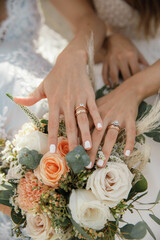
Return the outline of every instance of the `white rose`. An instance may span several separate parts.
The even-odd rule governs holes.
[[[54,232],[53,228],[51,227],[51,223],[50,219],[46,216],[42,214],[27,213],[26,216],[27,223],[26,230],[27,235],[35,240],[39,240],[39,239],[43,240],[47,240]]]
[[[111,207],[116,206],[121,200],[127,198],[132,186],[132,181],[134,177],[135,176],[131,173],[126,164],[122,163],[114,162],[108,162],[107,166],[108,167],[95,170],[90,176],[87,182],[86,190],[87,188],[87,190],[91,189],[91,190],[96,197],[100,200],[107,201],[107,202],[110,208]]]
[[[106,203],[101,201],[97,200],[93,193],[84,189],[80,189],[76,190],[72,190],[72,191],[69,202],[69,208],[70,208],[73,220],[83,227],[88,227],[97,230],[101,230],[105,225],[107,221],[107,219],[109,220],[113,220],[113,217],[110,212],[109,208]]]
[[[20,148],[20,149],[25,147],[29,149],[30,150],[36,150],[40,153],[44,155],[44,154],[48,152],[48,135],[41,132],[37,130],[36,130],[27,135],[22,136],[18,139],[17,139],[16,143],[16,147]]]
[[[9,169],[7,174],[6,176],[6,179],[21,179],[22,175],[21,173],[22,171],[22,167],[20,163],[18,166],[9,167],[11,168]]]

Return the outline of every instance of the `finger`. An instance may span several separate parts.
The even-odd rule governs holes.
[[[56,152],[57,142],[59,126],[59,109],[57,108],[55,104],[54,105],[50,104],[49,105],[49,113],[48,130],[48,141],[50,149],[50,152],[54,153]]]
[[[108,69],[109,67],[109,72],[111,80],[112,86],[116,84],[119,84],[119,76],[118,78],[119,72],[117,64],[115,64],[115,63],[112,59],[112,62],[111,60],[109,65]]]
[[[127,137],[126,141],[126,145],[124,151],[125,156],[129,156],[132,152],[134,147],[136,134],[136,129],[135,122],[131,121],[130,123],[128,119],[128,124],[126,126],[126,137]]]
[[[90,97],[87,102],[88,107],[90,115],[91,115],[95,126],[97,130],[102,130],[103,126],[102,127],[103,122],[102,124],[102,120],[101,118],[96,104],[94,99],[91,97]]]
[[[70,109],[69,111],[66,111],[64,115],[65,115],[65,119],[66,131],[69,144],[69,150],[72,151],[78,144],[78,133],[76,121],[74,113],[74,109]]]
[[[81,134],[83,145],[83,146],[86,150],[90,150],[92,146],[91,139],[91,137],[89,127],[89,123],[87,115],[87,113],[81,113],[77,116],[77,120],[78,124]]]
[[[128,63],[127,61],[123,59],[122,61],[119,61],[119,65],[120,71],[122,75],[124,80],[128,79],[131,75]]]
[[[148,67],[149,65],[148,61],[145,59],[143,55],[139,52],[139,62],[143,64],[143,65]]]
[[[103,153],[106,159],[104,162],[102,159],[99,159],[97,162],[97,166],[100,167],[105,167],[109,158],[113,147],[116,141],[118,135],[118,131],[115,129],[109,129],[107,132],[104,143],[102,150]]]
[[[110,86],[111,85],[109,80],[108,77],[108,66],[106,62],[103,63],[102,74],[104,82],[107,86]]]
[[[139,63],[137,58],[136,57],[133,59],[129,60],[129,66],[133,75],[137,73],[141,70],[140,67]]]
[[[87,152],[89,156],[91,161],[89,165],[85,168],[90,169],[94,166],[94,165],[96,158],[97,152],[103,137],[105,132],[105,128],[102,129],[102,131],[99,131],[95,128],[92,134],[92,148],[91,150]]]
[[[46,96],[44,92],[43,83],[43,82],[34,90],[35,91],[28,96],[26,97],[21,98],[23,97],[14,97],[14,102],[21,105],[30,106],[36,103],[42,99],[47,97]]]

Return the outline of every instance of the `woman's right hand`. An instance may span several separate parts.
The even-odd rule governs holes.
[[[44,98],[48,98],[49,110],[49,123],[48,127],[49,137],[49,146],[51,146],[52,152],[56,151],[57,139],[59,124],[59,118],[60,114],[64,114],[67,134],[69,145],[70,150],[72,150],[77,146],[78,142],[78,132],[77,123],[80,130],[81,135],[84,148],[87,150],[91,149],[92,145],[89,127],[89,123],[88,118],[86,113],[82,113],[75,117],[75,108],[83,104],[87,107],[89,112],[93,119],[95,126],[100,131],[102,127],[102,121],[97,108],[95,101],[95,95],[89,78],[86,71],[87,57],[87,53],[82,50],[73,50],[68,47],[60,54],[54,67],[52,70],[35,91],[25,98],[14,98],[15,102],[22,105],[30,106],[34,104]]]

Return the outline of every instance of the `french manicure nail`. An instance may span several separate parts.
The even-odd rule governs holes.
[[[88,166],[85,167],[90,168],[92,167],[92,163],[91,161]]]
[[[97,165],[101,167],[104,165],[104,162],[101,158],[99,161],[98,159]]]
[[[130,156],[131,151],[130,150],[126,150],[125,154],[126,156]]]
[[[55,153],[56,148],[55,144],[51,144],[50,147],[50,153]]]
[[[102,129],[102,124],[100,123],[98,123],[97,126],[98,129]]]
[[[91,148],[91,145],[89,141],[86,141],[85,144],[85,149],[87,149]]]

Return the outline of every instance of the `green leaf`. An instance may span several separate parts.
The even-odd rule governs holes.
[[[135,225],[131,231],[131,233],[130,234],[132,238],[133,236],[133,238],[138,240],[139,239],[143,239],[147,232],[146,229],[146,224],[142,221],[140,222],[139,222]]]
[[[154,234],[148,224],[144,221],[144,222],[146,226],[147,231],[148,231],[154,240],[156,240],[156,238]]]
[[[154,215],[153,214],[149,214],[150,217],[159,225],[160,225],[160,219]]]
[[[138,193],[141,192],[143,192],[147,190],[148,186],[148,184],[146,179],[141,173],[140,180],[133,186],[133,190]]]
[[[160,142],[160,129],[158,128],[156,129],[153,130],[153,131],[146,133],[144,133],[145,135],[153,139],[154,141],[159,142]]]
[[[137,120],[141,118],[147,114],[148,114],[152,107],[152,105],[148,104],[144,101],[143,100],[139,106],[138,111]]]
[[[37,128],[38,130],[43,132],[43,127],[38,117],[33,114],[33,112],[32,112],[25,106],[17,104],[25,113]],[[14,99],[13,96],[8,93],[6,93],[7,98],[8,96],[14,103]]]
[[[2,204],[10,207],[11,205],[9,202],[10,197],[15,193],[11,190],[3,190],[5,191],[0,191],[0,204]]]
[[[134,184],[129,194],[128,199],[130,199],[134,197],[137,193],[146,191],[148,187],[148,184],[146,179],[141,173],[140,178],[140,180]]]
[[[108,87],[106,85],[104,86],[96,92],[96,99],[98,99],[106,95],[113,90],[112,88]]]
[[[121,228],[120,229],[122,235],[127,239],[134,239],[130,234],[134,226],[133,224],[127,224]]]
[[[89,240],[92,240],[92,238],[81,228],[79,224],[78,224],[73,220],[71,212],[69,208],[68,207],[68,211],[70,215],[70,219],[72,223],[79,233],[85,238]]]
[[[0,185],[0,191],[11,190],[13,191],[16,187],[16,184],[13,184],[6,182]]]
[[[160,189],[155,202],[158,203],[160,200]]]
[[[85,170],[85,167],[89,165],[90,161],[90,159],[88,155],[82,146],[78,145],[80,146],[78,146],[72,151],[68,153],[65,157],[66,161],[67,161],[68,165],[73,171],[76,174],[83,170]]]
[[[23,217],[20,210],[19,211],[17,214],[14,210],[14,208],[12,208],[11,214],[11,218],[12,220],[15,224],[20,225],[23,223],[24,223],[25,219],[25,217]]]
[[[37,168],[43,155],[38,153],[36,150],[30,150],[27,148],[22,148],[18,154],[18,159],[21,164],[25,166],[26,166],[27,169],[32,169],[32,170]]]

